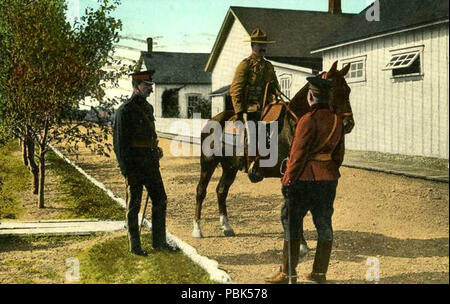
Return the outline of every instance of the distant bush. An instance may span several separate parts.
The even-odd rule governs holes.
[[[162,97],[162,117],[165,118],[178,118],[180,113],[179,110],[179,106],[178,95],[179,89],[168,89],[163,92]]]
[[[211,117],[211,101],[207,99],[203,98],[198,98],[198,99],[189,105],[188,112],[188,118],[192,118],[194,113],[200,113],[202,119],[210,119]]]

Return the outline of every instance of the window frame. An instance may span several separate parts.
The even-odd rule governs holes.
[[[408,47],[402,48],[398,48],[389,50],[390,56],[389,60],[385,67],[381,70],[386,71],[391,71],[391,79],[395,79],[409,77],[415,77],[424,75],[424,60],[423,56],[424,52],[424,44],[419,46]],[[394,75],[394,70],[405,69],[413,65],[416,60],[420,60],[420,71],[416,73],[402,74],[398,75]],[[401,56],[409,56],[414,54],[414,57],[409,60],[408,64],[401,64],[397,66],[389,66],[393,61],[394,57],[398,57],[395,63],[399,62]],[[404,61],[408,59],[405,57]]]
[[[362,76],[350,77],[352,72],[352,65],[350,69],[345,78],[347,83],[366,82],[367,80],[367,55],[363,55],[365,56],[361,56],[343,59],[342,62],[342,68],[349,64],[350,63],[351,65],[355,64],[362,63],[363,65],[362,72]]]
[[[186,96],[186,103],[187,111],[186,109],[187,118],[188,118],[193,118],[193,114],[195,113],[192,113],[191,117],[190,117],[189,112],[190,107],[191,109],[190,100],[188,100],[192,97],[196,97],[197,101],[201,98],[202,94],[198,93],[187,93]]]
[[[280,88],[281,92],[287,96],[289,98],[291,98],[292,79],[292,75],[290,74],[283,74],[279,76],[279,80]],[[287,82],[286,81],[288,82],[288,87],[283,87],[283,84]]]

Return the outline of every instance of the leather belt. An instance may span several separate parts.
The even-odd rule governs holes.
[[[332,160],[332,156],[329,152],[328,154],[317,154],[311,157],[310,160],[319,161],[330,161]]]

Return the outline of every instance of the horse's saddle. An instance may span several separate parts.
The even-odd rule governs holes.
[[[237,119],[237,114],[228,119],[225,123],[224,132],[224,136],[223,140],[224,144],[235,145],[238,139],[235,137],[242,138],[245,136],[245,126],[243,122]],[[260,121],[266,124],[279,120],[283,111],[285,107],[284,103],[275,103],[268,104],[264,109],[262,113]]]

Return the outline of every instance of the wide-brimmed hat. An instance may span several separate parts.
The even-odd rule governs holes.
[[[154,73],[154,71],[152,70],[146,70],[148,71],[135,72],[128,75],[132,77],[132,80],[140,80],[148,84],[152,85],[155,83],[152,81],[152,77]]]
[[[267,33],[259,28],[256,28],[252,33],[249,40],[243,41],[246,42],[256,43],[265,44],[271,44],[276,43],[276,41],[270,40],[268,40],[267,35]]]

